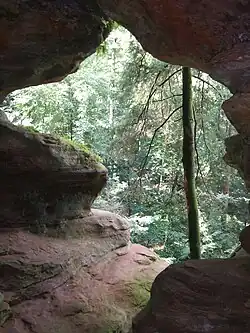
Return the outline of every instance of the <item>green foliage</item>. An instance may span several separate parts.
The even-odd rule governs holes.
[[[103,41],[98,47],[96,50],[96,54],[100,56],[106,55],[104,54],[107,53],[107,42],[105,41]]]
[[[109,172],[109,182],[101,197],[96,202],[94,206],[124,214],[130,220],[132,241],[141,243],[154,249],[162,256],[178,261],[188,258],[188,235],[186,205],[184,191],[182,160],[182,128],[180,108],[182,104],[182,85],[181,68],[157,60],[145,52],[135,38],[120,26],[113,30],[105,41],[105,51],[100,58],[96,53],[86,59],[80,69],[61,82],[23,89],[15,92],[8,96],[3,105],[3,109],[15,124],[34,126],[39,131],[67,138],[76,143],[84,143],[83,152],[89,149],[100,155]],[[201,231],[202,257],[227,257],[237,243],[239,231],[249,222],[248,207],[249,197],[242,181],[236,171],[225,165],[223,157],[225,151],[224,139],[236,132],[221,110],[221,103],[231,95],[228,90],[205,74],[197,70],[193,70],[193,106],[195,118],[196,183]]]
[[[111,32],[119,27],[119,23],[115,22],[117,21],[110,20],[106,21],[107,20],[103,20],[104,26],[104,30],[103,37],[106,38]]]
[[[101,44],[98,46],[96,50],[96,54],[97,56],[101,56],[105,55],[108,51],[108,44],[106,40],[106,39],[111,32],[116,29],[119,28],[119,24],[116,22],[112,20],[108,20],[110,21],[103,21],[104,25],[104,29],[103,36],[102,35],[103,40]]]

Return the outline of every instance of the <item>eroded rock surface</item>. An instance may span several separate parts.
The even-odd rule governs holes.
[[[198,68],[208,73],[215,79],[225,84],[235,95],[223,104],[225,113],[240,134],[227,140],[227,152],[225,160],[239,170],[249,189],[250,187],[250,120],[249,116],[250,94],[250,2],[246,0],[137,0],[61,1],[35,1],[11,0],[1,2],[1,15],[0,26],[3,33],[0,38],[0,75],[1,98],[14,89],[30,85],[59,80],[77,68],[79,62],[97,47],[105,33],[105,20],[109,17],[123,24],[138,38],[146,50],[158,58],[169,62]],[[190,262],[182,265],[173,265],[158,276],[153,287],[151,300],[148,307],[137,317],[134,327],[134,333],[198,333],[202,332],[225,333],[246,333],[250,332],[249,301],[250,297],[249,280],[250,265],[248,256],[236,259],[226,260]],[[103,266],[90,266],[76,270],[72,279],[73,262],[80,263],[80,251],[87,251],[78,238],[64,244],[64,251],[52,255],[64,240],[60,238],[54,240],[56,248],[48,244],[48,240],[42,251],[25,233],[15,231],[16,245],[25,236],[30,249],[20,253],[20,248],[4,254],[3,261],[20,258],[9,267],[10,273],[19,272],[21,290],[24,290],[25,297],[13,287],[14,295],[18,294],[17,303],[10,301],[11,310],[14,314],[13,320],[7,322],[7,326],[11,327],[15,326],[21,333],[76,332],[87,332],[82,319],[87,316],[93,323],[94,315],[86,300],[91,298],[105,270]],[[14,188],[14,182],[10,182],[10,190],[6,184],[3,192],[12,194],[2,201],[3,225],[6,220],[8,225],[26,223],[20,214],[20,208],[26,206],[22,203],[17,207],[10,206],[11,198],[15,202],[17,190],[23,192],[17,180]],[[26,287],[22,283],[31,277],[38,262],[48,262],[42,269],[45,280]],[[100,299],[102,309],[113,285],[105,282],[100,285]],[[18,158],[9,159],[6,140],[3,149],[0,145],[0,153],[3,162],[8,161],[8,165],[17,165]],[[39,177],[47,187],[51,182],[60,188],[65,178],[59,171],[60,180],[54,183],[54,175],[47,181],[41,175],[33,177],[38,182]],[[68,259],[65,248],[69,248],[69,253],[74,253],[64,269],[65,261],[62,254]],[[15,153],[20,159],[23,153],[23,145],[17,145]],[[4,239],[5,242],[14,235],[14,230],[6,232]],[[95,188],[93,179],[85,183],[84,187]],[[44,211],[44,206],[36,213],[31,213],[32,217],[41,215]],[[5,292],[6,304],[13,295]],[[51,188],[46,187],[46,193],[55,196]],[[27,179],[34,184],[24,173],[18,180]],[[88,210],[92,199],[86,201],[86,195],[82,202],[87,202]],[[57,214],[61,220],[63,216],[69,218],[68,214]],[[75,184],[76,171],[70,180]],[[108,263],[106,273],[114,267]],[[0,168],[7,171],[7,166],[2,163]],[[128,255],[121,257],[116,254],[117,262]],[[54,212],[54,203],[47,211]],[[27,186],[30,182],[24,181],[22,185]],[[37,242],[42,241],[42,237],[36,238]],[[71,191],[70,181],[66,184]],[[63,198],[59,197],[58,201],[63,203]],[[45,161],[52,160],[46,155]],[[25,272],[19,267],[26,267]],[[84,289],[84,281],[88,283]],[[20,264],[26,258],[26,263]],[[36,271],[39,277],[39,267]],[[98,327],[92,332],[98,332]],[[106,291],[105,297],[101,293]],[[32,153],[36,156],[34,148]],[[25,160],[20,164],[25,165]],[[12,283],[13,277],[8,283]]]
[[[26,129],[18,127],[6,122],[0,122],[0,181],[1,185],[0,194],[0,228],[31,228],[39,233],[45,232],[47,228],[58,226],[65,220],[73,219],[88,213],[92,203],[107,181],[107,170],[95,157],[88,152],[76,148],[69,143],[48,135],[36,133]]]
[[[222,106],[226,114],[240,134],[240,140],[244,141],[241,152],[243,163],[243,176],[246,182],[246,186],[250,187],[250,168],[249,127],[250,81],[250,4],[248,0],[178,0],[174,1],[162,0],[154,1],[150,0],[136,1],[127,0],[71,1],[35,1],[11,0],[1,2],[0,9],[0,29],[5,32],[0,39],[0,86],[2,99],[11,91],[22,87],[60,80],[66,75],[76,70],[83,59],[96,49],[109,30],[106,22],[110,18],[119,22],[129,29],[138,39],[146,50],[158,58],[169,62],[198,68],[208,73],[215,79],[225,84],[235,95]]]
[[[100,43],[105,35],[104,15],[98,6],[96,1],[89,0],[85,1],[74,0],[68,1],[64,0],[60,1],[31,1],[15,0],[5,1],[0,2],[0,23],[1,31],[6,31],[0,38],[0,57],[1,61],[0,72],[0,91],[2,96],[16,88],[48,82],[62,79],[66,74],[74,72],[78,67],[80,62],[93,51]]]
[[[4,111],[0,110],[0,121],[3,122],[9,122],[9,120],[7,116]]]
[[[250,330],[250,288],[249,281],[250,261],[249,257],[242,257],[237,259],[189,261],[183,264],[172,265],[158,275],[152,286],[151,299],[147,306],[134,320],[133,333],[199,333],[203,332],[218,333],[248,333]]]
[[[166,262],[158,258],[154,253],[140,245],[131,245],[129,241],[129,231],[127,221],[119,216],[105,211],[93,210],[89,216],[80,219],[73,225],[67,239],[55,238],[28,233],[24,231],[16,231],[0,232],[0,289],[9,312],[4,314],[0,309],[4,322],[1,332],[8,333],[10,328],[16,329],[18,333],[91,333],[128,332],[132,318],[148,301],[151,284],[156,275],[167,266]],[[74,237],[73,228],[77,233],[81,232],[81,237]]]
[[[148,301],[151,284],[156,275],[167,266],[167,262],[158,258],[153,252],[139,245],[131,245],[129,226],[127,220],[112,213],[90,208],[92,203],[107,181],[107,171],[97,158],[83,147],[76,147],[72,143],[53,136],[34,132],[32,128],[17,127],[3,120],[0,124],[0,178],[1,182],[0,221],[0,332],[9,333],[10,328],[16,333],[93,333],[128,332],[131,326],[132,318]]]

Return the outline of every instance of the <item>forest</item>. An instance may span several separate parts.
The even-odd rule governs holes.
[[[132,35],[122,27],[116,27],[95,53],[85,60],[77,72],[68,76],[61,82],[26,88],[14,92],[7,96],[1,107],[13,123],[27,127],[34,131],[54,134],[79,144],[83,144],[99,155],[109,174],[108,184],[93,206],[120,214],[126,217],[130,223],[132,241],[153,249],[161,256],[173,262],[185,261],[190,255],[188,220],[183,163],[183,68],[159,61],[146,52]],[[192,106],[194,137],[194,178],[198,212],[202,258],[229,257],[238,244],[238,234],[248,222],[248,206],[249,198],[243,182],[236,170],[228,166],[222,159],[225,152],[224,139],[236,133],[221,109],[222,102],[231,96],[229,90],[200,71],[192,69]]]

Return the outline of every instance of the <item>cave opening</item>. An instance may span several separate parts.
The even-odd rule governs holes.
[[[247,55],[249,36],[247,23],[249,19],[248,3],[244,1],[226,2],[217,6],[210,2],[160,1],[151,6],[149,1],[132,4],[128,1],[101,2],[97,4],[74,2],[69,6],[58,1],[49,3],[5,5],[3,26],[10,28],[11,34],[2,39],[1,96],[7,96],[1,107],[0,156],[2,195],[1,199],[0,266],[0,325],[5,332],[42,333],[58,328],[60,332],[131,332],[131,320],[138,311],[144,309],[133,321],[132,332],[176,332],[224,331],[249,332],[249,315],[246,310],[250,293],[248,286],[248,258],[246,253],[236,259],[227,259],[237,242],[237,235],[248,222],[248,195],[244,185],[249,189],[248,154],[249,65]],[[193,80],[197,171],[196,177],[199,199],[203,241],[203,261],[187,261],[186,226],[182,218],[184,205],[182,175],[180,168],[180,113],[176,112],[164,123],[172,111],[180,107],[180,65],[193,67]],[[142,43],[143,49],[130,33],[119,27],[103,42],[109,27],[109,17],[124,24]],[[249,252],[248,227],[240,234],[240,241],[245,251]],[[100,43],[96,53],[84,61],[79,70],[63,79],[66,74],[75,72],[79,65]],[[102,196],[97,197],[107,181],[107,166],[110,176],[110,180]],[[226,145],[225,164],[221,158],[224,153],[224,139]],[[8,94],[17,88],[34,86]],[[156,275],[149,303],[149,291]],[[62,81],[41,86],[36,84]],[[221,110],[222,103],[227,119]],[[177,263],[168,267],[170,262]]]
[[[188,257],[187,230],[185,207],[184,179],[181,160],[182,152],[182,128],[181,109],[171,116],[171,112],[182,105],[182,87],[181,66],[173,65],[157,60],[144,50],[138,41],[123,27],[117,26],[99,47],[96,52],[84,61],[77,72],[68,76],[60,82],[30,87],[10,93],[2,104],[2,110],[11,122],[32,134],[44,133],[43,142],[54,145],[57,138],[86,151],[90,150],[100,157],[108,170],[109,180],[107,185],[93,204],[94,208],[107,210],[124,216],[129,220],[131,227],[131,240],[153,249],[161,256],[167,258],[171,262],[179,262]],[[196,182],[198,194],[199,210],[202,240],[202,258],[228,257],[234,250],[238,243],[238,234],[248,223],[248,196],[242,179],[233,168],[227,166],[223,160],[225,139],[237,133],[226,117],[221,109],[222,102],[232,96],[227,88],[213,80],[206,74],[198,70],[192,69],[193,82],[192,86],[194,98],[193,105],[195,118]],[[34,191],[19,202],[19,206],[24,215],[39,218],[43,214],[46,221],[56,219],[58,224],[62,215],[60,191],[55,201],[56,191],[51,187],[48,194],[44,195],[39,207],[34,209],[33,201],[39,200]],[[68,214],[65,218],[70,218],[78,211],[73,196],[69,201]],[[156,128],[170,118],[157,134]]]

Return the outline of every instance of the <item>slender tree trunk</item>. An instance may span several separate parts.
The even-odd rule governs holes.
[[[70,110],[70,139],[72,142],[73,138],[73,113],[72,115],[73,111],[74,110]]]
[[[192,86],[191,69],[187,67],[183,67],[183,157],[184,177],[184,181],[188,215],[189,236],[190,254],[190,259],[199,259],[201,255],[200,246],[200,231],[199,227],[198,206],[195,187],[195,166],[194,157],[195,153],[194,144],[194,123],[192,105]]]
[[[221,219],[221,223],[222,221],[224,227],[227,228],[228,218],[229,218],[228,213],[228,209],[230,193],[230,185],[231,171],[231,167],[227,165],[225,167],[225,177],[223,177],[222,191],[224,195],[227,195],[227,199],[226,199],[224,211],[222,211]],[[232,135],[231,130],[231,125],[229,122],[227,125],[227,137],[229,137]]]
[[[129,218],[132,214],[131,197],[131,192],[132,194],[131,188],[130,171],[130,166],[128,163],[127,170],[127,181],[128,189],[127,194],[128,192],[127,207],[127,215]]]

